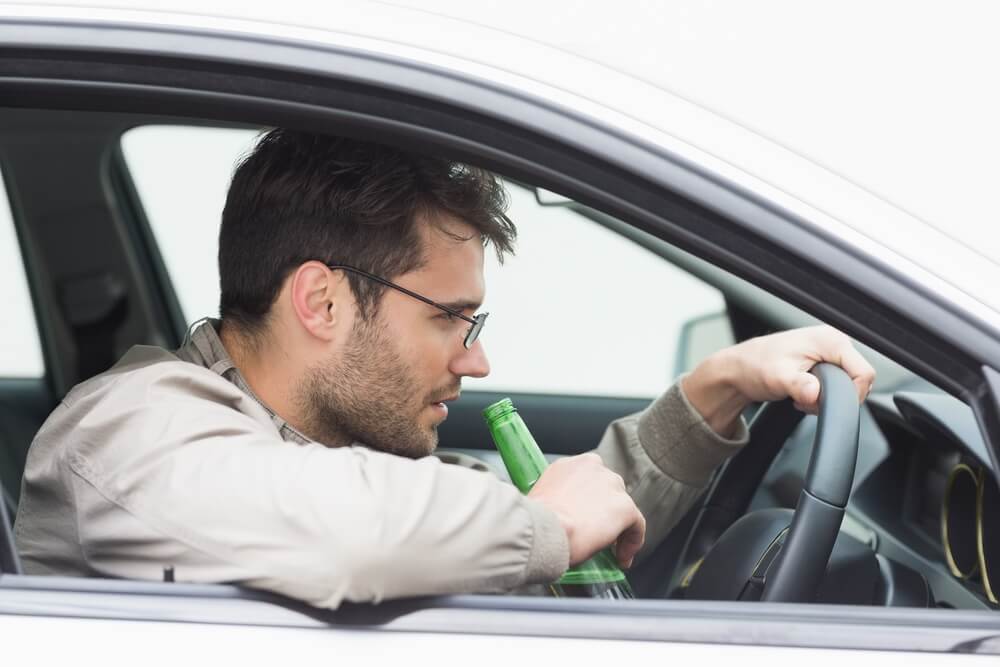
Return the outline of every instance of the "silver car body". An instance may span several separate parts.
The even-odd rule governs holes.
[[[624,140],[667,155],[675,163],[765,207],[780,210],[813,233],[828,238],[910,283],[989,335],[1000,339],[1000,266],[850,182],[736,124],[643,81],[547,45],[484,26],[378,3],[340,2],[320,13],[314,3],[269,3],[252,7],[207,1],[170,3],[167,11],[151,2],[0,6],[0,43],[7,47],[53,45],[93,48],[109,43],[132,52],[178,53],[212,59],[197,35],[227,42],[244,63],[274,64],[284,47],[413,66],[409,78],[377,77],[378,66],[356,73],[359,78],[417,93],[427,92],[419,71],[446,72],[477,84],[484,96],[476,99],[448,98],[450,104],[486,105],[490,90],[531,101],[532,117],[511,114],[508,120],[541,128],[565,118],[611,130]],[[72,593],[54,579],[48,592],[6,587],[0,594],[0,654],[28,659],[45,654],[45,661],[172,664],[217,660],[257,666],[299,656],[312,660],[376,659],[379,663],[498,664],[519,660],[535,665],[570,659],[575,665],[642,662],[677,664],[714,659],[764,665],[839,664],[847,659],[858,665],[966,664],[973,656],[937,652],[945,649],[999,651],[1000,622],[976,613],[914,610],[912,627],[859,613],[853,625],[834,614],[826,624],[821,606],[782,606],[765,614],[732,604],[729,615],[718,615],[720,607],[693,602],[663,602],[661,618],[608,613],[593,621],[612,630],[594,634],[561,608],[512,603],[503,608],[430,606],[362,628],[320,620],[271,600],[241,597],[226,587],[176,587],[167,598],[149,589],[85,587]],[[850,651],[829,648],[828,633],[854,637]],[[654,622],[663,630],[655,640],[642,637]],[[272,47],[263,55],[254,48],[262,42]],[[295,68],[310,68],[298,53]],[[702,203],[715,208],[720,200],[707,197]],[[496,116],[513,107],[499,106],[491,111]],[[324,61],[317,56],[315,67],[322,73]]]

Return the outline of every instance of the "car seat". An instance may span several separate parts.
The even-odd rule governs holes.
[[[36,402],[35,397],[27,396],[25,401],[17,400],[13,401],[16,407],[0,404],[0,573],[21,573],[21,568],[13,537],[13,521],[17,511],[19,490],[27,451],[32,439],[45,419],[35,411],[25,408],[22,404]]]

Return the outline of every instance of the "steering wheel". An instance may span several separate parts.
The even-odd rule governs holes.
[[[796,509],[777,508],[745,513],[753,496],[778,452],[804,416],[787,400],[765,404],[750,424],[750,442],[724,466],[711,486],[681,554],[674,584],[684,577],[685,597],[698,599],[812,602],[817,596],[837,537],[853,483],[858,447],[860,409],[856,390],[847,373],[836,365],[822,363],[811,371],[821,382],[818,419],[811,458]]]

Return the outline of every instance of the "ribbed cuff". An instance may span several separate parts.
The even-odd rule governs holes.
[[[566,533],[556,515],[542,504],[529,498],[525,498],[525,504],[532,518],[533,530],[532,548],[526,566],[522,584],[543,583],[551,583],[560,577],[569,567],[569,545]]]
[[[735,438],[730,439],[724,438],[714,431],[686,398],[679,379],[671,388],[641,413],[637,431],[639,441],[650,458],[665,474],[687,485],[701,486],[707,483],[712,473],[721,463],[741,449],[749,440],[749,434],[745,420],[741,417]]]

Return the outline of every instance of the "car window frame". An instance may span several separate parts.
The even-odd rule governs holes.
[[[230,155],[212,150],[213,157],[224,155],[234,166],[267,127],[234,127],[230,124],[199,123],[147,123],[131,126],[123,132],[112,154],[112,166],[115,180],[130,209],[158,286],[165,298],[180,337],[191,323],[216,311],[194,308],[185,313],[180,301],[190,302],[190,292],[195,291],[191,283],[178,280],[179,257],[184,257],[183,266],[192,276],[210,278],[177,249],[177,239],[187,239],[190,233],[171,230],[167,212],[152,191],[156,186],[147,174],[141,173],[141,163],[158,159],[153,149],[165,140],[160,136],[130,144],[128,134],[145,128],[164,129],[180,144],[190,141],[184,134],[185,130],[241,130],[247,133],[246,144]],[[643,362],[647,367],[655,367],[654,361],[662,364],[662,373],[654,375],[649,370],[643,380],[628,382],[616,380],[585,386],[563,378],[561,387],[540,381],[546,374],[531,367],[519,368],[517,361],[505,364],[495,360],[497,349],[488,335],[485,341],[495,368],[508,368],[506,379],[498,379],[495,372],[487,379],[472,379],[463,390],[467,393],[484,393],[533,394],[587,398],[606,397],[650,400],[679,375],[676,365],[678,350],[662,344],[665,336],[669,341],[671,333],[653,338],[650,321],[640,326],[626,322],[620,328],[644,330],[641,334],[626,331],[626,335],[646,335],[641,348],[645,350]],[[684,277],[668,275],[678,289],[705,288],[718,303],[685,304],[689,308],[698,308],[691,316],[700,318],[710,306],[725,315],[724,293],[718,287],[673,262],[670,257],[624,231],[624,225],[601,217],[569,200],[557,205],[545,204],[531,185],[510,179],[502,179],[510,202],[507,212],[521,231],[533,226],[535,218],[549,215],[548,211],[555,209],[562,215],[572,216],[574,233],[580,235],[609,233],[622,241],[615,256],[605,257],[604,270],[614,269],[614,261],[626,253],[637,261],[643,259],[661,264]],[[624,347],[628,344],[621,340],[620,329],[596,331],[611,312],[621,307],[614,296],[589,300],[586,309],[575,309],[573,334],[559,357],[567,360],[562,368],[551,369],[549,375],[556,378],[576,372],[577,363],[569,360],[584,358],[594,346]],[[514,289],[503,284],[504,279],[491,279],[491,270],[496,269],[491,251],[487,253],[488,300],[484,307],[497,309],[496,295],[501,292],[508,296],[515,293]],[[554,277],[552,288],[573,292],[573,274],[555,276],[562,260],[558,257],[546,262],[545,278]],[[547,309],[533,325],[548,328],[561,325],[567,315],[560,310]],[[633,271],[634,277],[643,282],[643,294],[655,299],[651,278],[635,273],[628,262],[619,262],[625,272]],[[517,320],[517,313],[508,302],[489,330]],[[511,380],[511,365],[528,378],[523,383]],[[153,202],[143,200],[137,180],[144,185],[143,190]],[[191,132],[191,137],[205,143],[206,137]],[[522,233],[516,242],[519,248],[526,244]],[[559,247],[544,246],[548,252],[559,253]],[[571,273],[584,268],[578,264],[569,266]],[[176,187],[176,183],[164,183],[161,190]],[[517,261],[521,255],[516,252],[506,259]],[[588,249],[601,247],[591,242],[582,246]],[[684,324],[676,329],[679,344]],[[210,175],[214,179],[222,173],[213,169]],[[554,221],[566,227],[567,218]],[[592,271],[596,267],[587,263],[586,272]],[[538,261],[537,248],[531,260]],[[559,322],[545,320],[554,316]],[[231,176],[231,166],[224,175]],[[669,310],[665,307],[648,310]]]

